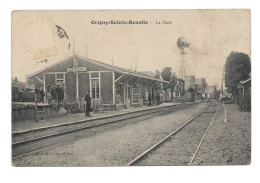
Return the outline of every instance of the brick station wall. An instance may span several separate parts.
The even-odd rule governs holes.
[[[102,72],[100,73],[101,75],[101,94],[102,100],[103,98],[102,104],[113,104],[113,81],[112,74],[114,73],[110,72]]]

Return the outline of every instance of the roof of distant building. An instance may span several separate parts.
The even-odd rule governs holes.
[[[203,83],[203,78],[196,78],[195,81],[195,85],[202,85]]]
[[[204,94],[209,93],[214,93],[214,92],[216,88],[215,86],[208,86],[204,89],[203,93],[206,93]]]
[[[151,71],[142,71],[141,73],[145,74],[147,76],[151,77],[155,77],[155,74]]]

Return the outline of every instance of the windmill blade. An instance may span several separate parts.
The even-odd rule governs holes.
[[[182,36],[177,39],[177,44],[178,48],[183,50],[184,48],[188,48],[190,44],[191,43],[187,42],[183,36]]]

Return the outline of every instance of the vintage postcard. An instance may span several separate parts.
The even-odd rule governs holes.
[[[249,165],[251,160],[251,10],[242,9],[206,10],[62,10],[53,11],[49,10],[12,11],[12,161],[12,165],[21,167],[44,166],[82,166],[86,167],[129,166],[170,166]]]

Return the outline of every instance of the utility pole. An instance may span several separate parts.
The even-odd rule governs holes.
[[[114,65],[113,54],[112,56],[112,65]]]
[[[75,48],[75,43],[73,38],[73,48],[74,62],[74,70],[76,77],[76,103],[79,103],[79,88],[78,85],[79,87],[78,79],[77,65],[78,66],[76,59]]]

